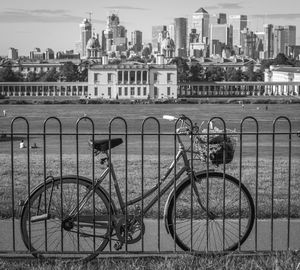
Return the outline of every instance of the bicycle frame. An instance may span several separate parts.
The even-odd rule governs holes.
[[[102,173],[100,177],[92,188],[82,199],[77,207],[72,210],[69,215],[69,218],[75,218],[83,207],[85,203],[92,195],[95,190],[111,172],[111,178],[113,182],[122,214],[125,215],[127,206],[133,205],[139,202],[148,197],[152,194],[164,183],[171,173],[175,167],[175,163],[177,163],[182,157],[184,165],[172,178],[160,192],[160,194],[155,196],[143,209],[143,214],[147,213],[155,203],[159,200],[159,196],[163,195],[174,185],[174,181],[177,181],[183,174],[185,172],[191,177],[193,177],[192,169],[191,168],[187,154],[188,151],[186,150],[182,141],[180,137],[180,134],[176,133],[176,137],[178,141],[179,145],[179,149],[177,153],[175,158],[170,165],[167,171],[160,181],[143,195],[133,199],[125,203],[121,193],[116,175],[114,169],[113,165],[109,159],[109,155],[108,152],[105,152],[107,161],[108,162],[107,167]]]

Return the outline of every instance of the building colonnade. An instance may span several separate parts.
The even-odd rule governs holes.
[[[287,82],[278,83],[252,82],[221,82],[205,83],[199,82],[201,83],[178,83],[178,97],[190,97],[213,96],[277,96],[300,96],[300,82],[287,83]]]
[[[217,96],[221,97],[232,96],[300,96],[300,82],[236,82],[214,82],[210,83],[202,82],[197,83],[178,83],[177,88],[177,95],[179,98],[184,97],[206,97]],[[0,95],[13,97],[16,96],[29,96],[33,97],[38,96],[58,96],[90,97],[88,89],[89,85],[88,82],[65,82],[57,83],[59,82],[47,83],[43,82],[39,83],[21,82],[0,82]],[[107,84],[105,88],[107,91],[111,91],[111,92],[101,96],[113,98],[112,91],[112,88],[116,88],[116,94],[130,98],[133,96],[133,91],[138,96],[148,96],[150,86],[147,84],[149,75],[147,71],[147,75],[146,83],[143,83],[143,73],[141,73],[141,81],[138,75],[134,78],[134,81],[126,80],[126,71],[122,72],[122,76],[118,76],[118,83],[113,87],[114,85]],[[133,85],[141,85],[137,87]]]
[[[39,96],[74,96],[83,97],[88,95],[88,83],[46,83],[48,84],[42,83],[0,83],[0,95],[15,97],[13,96],[32,96],[30,97]]]
[[[149,72],[146,70],[118,70],[118,84],[149,84]]]

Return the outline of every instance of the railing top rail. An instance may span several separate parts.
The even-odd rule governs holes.
[[[223,86],[221,85],[228,86],[232,86],[236,85],[243,86],[264,85],[300,85],[300,81],[298,82],[284,82],[286,81],[278,82],[265,82],[261,81],[257,82],[252,82],[246,81],[248,82],[243,81],[243,82],[238,81],[222,82],[210,82],[202,81],[200,82],[177,82],[178,86]]]

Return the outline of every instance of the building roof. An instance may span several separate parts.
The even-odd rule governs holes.
[[[208,15],[208,13],[204,8],[200,8],[194,13],[207,13]]]
[[[274,66],[272,70],[273,72],[275,71],[279,72],[294,73],[300,73],[300,67],[283,66],[282,66],[275,66],[275,68]]]

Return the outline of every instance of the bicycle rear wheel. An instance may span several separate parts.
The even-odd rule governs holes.
[[[208,182],[206,173],[197,175],[194,182],[194,189],[189,178],[178,187],[175,194],[171,198],[167,212],[167,225],[172,236],[175,240],[178,246],[185,251],[199,252],[214,251],[231,251],[237,249],[246,239],[250,233],[253,225],[255,214],[253,199],[246,187],[233,177],[225,174],[223,179],[223,173],[215,172],[208,172]],[[208,196],[208,211],[207,208],[207,194]]]
[[[94,196],[90,196],[74,220],[67,220],[72,209],[76,209],[78,203],[92,188],[92,184],[89,180],[81,178],[77,181],[76,177],[63,177],[61,182],[60,178],[56,178],[52,181],[48,181],[46,185],[42,184],[31,194],[30,199],[25,202],[22,212],[21,219],[21,230],[22,238],[26,246],[34,256],[39,257],[49,256],[52,254],[56,257],[67,257],[71,254],[73,259],[90,260],[99,254],[105,247],[109,240],[109,224],[108,226],[109,204],[107,198],[103,192],[97,187]],[[93,205],[95,205],[95,214],[96,220],[94,225],[93,219],[94,215]],[[46,218],[42,218],[47,212],[49,216]],[[111,207],[111,215],[114,211]],[[103,216],[103,220],[99,221]]]

